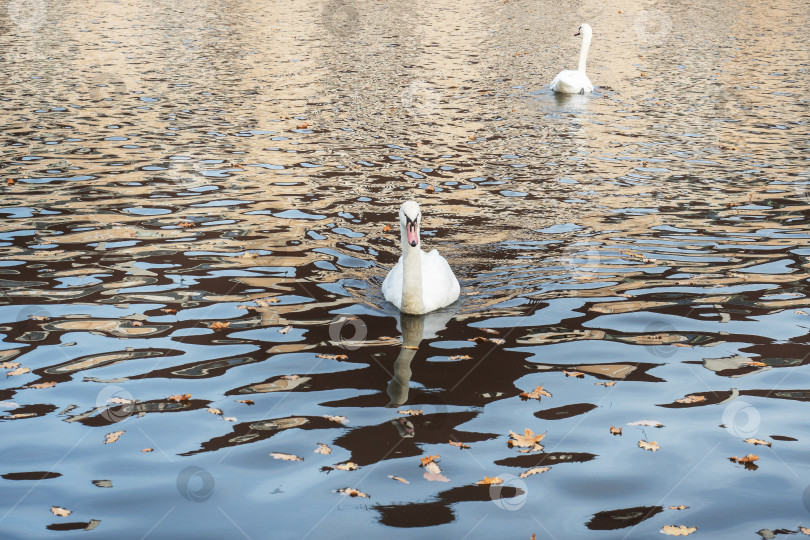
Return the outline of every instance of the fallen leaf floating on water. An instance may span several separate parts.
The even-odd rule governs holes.
[[[167,398],[169,401],[176,402],[182,402],[187,401],[191,398],[191,394],[181,394],[179,395],[171,395]]]
[[[697,531],[697,527],[676,526],[672,525],[667,525],[662,528],[660,532],[666,535],[677,536],[687,536]]]
[[[490,338],[483,336],[478,336],[474,338],[468,338],[467,342],[468,341],[475,342],[491,342],[497,344],[501,344],[505,343],[505,339],[495,338]]]
[[[689,395],[685,397],[675,401],[678,403],[682,403],[686,404],[693,403],[702,402],[706,400],[706,396],[694,395]]]
[[[802,310],[797,310],[796,309],[795,314],[804,315],[808,315],[808,313],[806,311]]]
[[[433,185],[428,185],[425,189],[426,192],[429,193],[434,193],[435,191],[435,189]]]
[[[235,417],[223,417],[223,420],[230,422],[236,422],[237,420],[237,418]]]
[[[248,405],[254,405],[254,401],[249,399],[243,399],[239,400],[234,400],[238,403],[242,403]]]
[[[344,360],[348,359],[348,356],[346,355],[339,354],[335,355],[321,354],[316,354],[316,357],[319,358],[333,360]]]
[[[468,445],[459,441],[458,442],[450,441],[449,442],[450,445],[455,446],[461,449],[469,449],[472,448]]]
[[[6,376],[15,376],[24,374],[30,372],[30,369],[27,367],[20,367],[18,368],[13,370],[6,373]]]
[[[145,448],[141,450],[142,453],[146,453],[153,452],[153,449],[151,448]]]
[[[221,409],[215,408],[208,408],[207,411],[208,412],[215,415],[219,415],[221,416],[223,415],[223,411]]]
[[[407,345],[403,344],[402,347],[404,349],[414,350],[418,350],[418,346]]]
[[[116,431],[105,435],[105,444],[115,443],[125,432],[126,431],[122,430],[120,431]]]
[[[586,375],[582,372],[578,371],[567,371],[563,370],[563,374],[567,377],[582,378]]]
[[[427,465],[435,462],[435,460],[440,459],[440,455],[435,455],[431,456],[421,457],[420,460],[421,464],[419,465],[422,467],[428,466]]]
[[[749,454],[749,455],[741,457],[734,456],[729,458],[730,461],[742,464],[752,463],[759,460],[758,456],[753,454]]]
[[[802,534],[810,536],[810,528],[808,528],[801,526],[800,525],[799,530]]]
[[[182,221],[178,223],[178,227],[185,228],[189,228],[194,226],[194,223],[187,221]]]
[[[328,445],[322,443],[318,443],[318,448],[316,448],[314,452],[317,453],[324,455],[327,455],[331,454],[332,450]]]
[[[309,127],[309,123],[303,123],[305,124],[297,125],[296,128],[299,129],[305,129]]]
[[[750,362],[745,362],[744,365],[759,367],[764,367],[768,366],[768,364],[763,362],[757,361],[748,361]]]
[[[523,399],[535,399],[540,400],[544,396],[549,397],[553,397],[548,391],[544,390],[542,385],[535,388],[532,392],[522,392],[519,396]]]
[[[550,470],[550,467],[535,467],[519,474],[520,478],[525,478],[529,476],[537,474],[541,474]]]
[[[62,517],[66,517],[70,515],[73,511],[60,507],[56,506],[52,506],[51,511],[54,515]]]
[[[290,461],[303,461],[303,458],[299,457],[295,455],[283,453],[273,452],[269,454],[275,459]]]
[[[644,440],[640,440],[638,443],[638,446],[643,449],[651,451],[656,451],[660,449],[660,447],[657,441],[648,442]]]
[[[215,330],[215,331],[222,330],[229,327],[230,323],[231,322],[222,322],[216,321],[218,322],[212,322],[209,326],[209,328]]]
[[[5,369],[12,369],[16,368],[20,366],[20,363],[16,362],[7,361],[7,362],[0,363],[0,368]]]
[[[619,427],[610,426],[610,433],[614,435],[622,435],[622,429],[623,428]]]
[[[383,233],[387,233],[391,231],[392,230],[390,226],[388,225],[384,225],[383,229]]]
[[[35,413],[17,413],[9,416],[7,418],[15,419],[19,419],[24,418],[35,416]]]
[[[38,389],[52,388],[53,387],[57,384],[55,381],[51,381],[47,382],[28,385],[27,388]]]
[[[343,424],[347,422],[347,418],[343,416],[335,416],[323,415],[323,418],[338,423]]]
[[[116,397],[112,397],[108,399],[108,403],[111,403],[121,405],[128,404],[132,404],[136,403],[137,400],[133,399],[128,399]]]
[[[423,410],[415,410],[409,409],[407,410],[402,410],[396,411],[400,414],[415,416],[421,415],[423,414]]]
[[[339,470],[348,471],[352,471],[358,469],[358,465],[352,462],[347,462],[345,463],[336,465],[334,468]]]
[[[543,450],[543,446],[538,443],[545,437],[546,433],[535,435],[531,429],[525,428],[523,435],[520,435],[510,430],[510,436],[512,437],[507,443],[510,448],[515,446],[528,448],[524,450],[518,450],[522,453],[526,453]]]
[[[496,477],[488,477],[484,476],[484,479],[477,482],[475,483],[478,485],[495,485],[502,484],[503,482],[502,478]]]
[[[282,328],[277,331],[282,334],[286,334],[293,328],[289,325]]]
[[[15,181],[13,179],[9,178],[8,180],[7,178],[7,185],[14,185]]]
[[[369,495],[353,488],[347,488],[343,488],[338,490],[339,493],[353,497],[358,497],[369,498]]]
[[[467,355],[452,355],[454,356],[449,356],[449,360],[471,360],[472,358],[471,356]]]
[[[747,438],[749,439],[744,439],[744,442],[755,445],[761,445],[771,447],[773,443],[759,439],[751,438]]]
[[[405,484],[409,484],[410,482],[400,477],[392,475],[389,475],[388,478],[394,480],[398,481]]]
[[[273,297],[267,297],[269,298],[258,299],[254,300],[258,307],[266,307],[270,304],[280,303],[280,299]]]
[[[602,385],[606,387],[610,387],[615,385],[615,381],[608,381],[606,382],[597,382],[593,384],[596,385]]]
[[[176,314],[177,312],[177,310],[172,308],[161,308],[161,310],[159,310],[168,314]]]
[[[668,506],[668,509],[673,510],[684,510],[688,508],[688,507],[684,505],[681,505],[677,506]]]
[[[663,427],[663,424],[659,422],[651,420],[645,420],[647,419],[633,422],[630,422],[626,425],[637,426],[646,426],[655,427],[660,428],[658,427]]]

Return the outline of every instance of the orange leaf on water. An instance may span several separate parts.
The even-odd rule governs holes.
[[[125,432],[126,431],[122,430],[120,431],[116,431],[105,435],[105,444],[115,443]]]
[[[58,384],[54,381],[48,381],[48,382],[33,384],[30,385],[26,388],[39,389],[51,388]]]
[[[563,374],[567,377],[582,378],[584,378],[585,373],[578,371],[569,371],[563,370]]]
[[[660,532],[666,535],[677,536],[687,536],[697,531],[697,527],[689,527],[683,526],[667,525],[662,528]]]
[[[675,401],[678,403],[682,403],[686,404],[693,403],[702,402],[706,400],[706,396],[696,395],[689,395],[685,397]]]
[[[6,373],[6,376],[15,376],[24,374],[30,372],[30,369],[27,367],[17,367],[19,368],[13,370]]]
[[[221,416],[223,415],[223,411],[221,409],[215,408],[208,408],[207,411],[208,412],[215,415],[219,415]]]
[[[234,400],[239,403],[243,403],[249,405],[254,405],[254,401],[249,399],[244,399],[240,400]]]
[[[353,497],[357,497],[368,498],[369,495],[353,488],[346,487],[348,488],[343,488],[338,490],[339,493]]]
[[[423,414],[423,410],[417,410],[410,409],[406,410],[402,410],[396,411],[400,414],[408,415],[413,416],[418,416]]]
[[[498,477],[488,477],[484,476],[484,479],[477,482],[475,483],[478,485],[495,485],[503,483],[502,479]]]
[[[339,354],[335,355],[321,354],[314,355],[318,358],[334,360],[344,360],[348,359],[348,356],[346,355]]]
[[[614,435],[621,435],[622,433],[622,429],[623,428],[619,427],[610,426],[610,433]]]
[[[151,448],[145,448],[141,450],[142,453],[146,453],[153,452],[153,449]]]
[[[322,443],[318,443],[318,448],[313,452],[318,453],[323,455],[327,455],[331,454],[332,450],[328,445]]]
[[[420,457],[421,464],[420,466],[424,467],[438,459],[440,459],[440,455],[434,455],[432,456]]]
[[[222,330],[229,327],[230,323],[231,322],[222,322],[216,321],[218,322],[212,322],[209,328],[215,330],[215,331]]]
[[[772,446],[772,443],[759,439],[749,438],[748,439],[744,439],[744,442],[751,444],[758,445],[762,445],[770,447]]]
[[[539,474],[549,471],[551,467],[534,467],[520,474],[520,478],[525,478],[532,475]]]
[[[70,515],[73,511],[56,506],[51,506],[51,511],[54,515],[62,517],[66,517]]]
[[[543,446],[538,443],[545,437],[546,433],[535,435],[531,429],[525,428],[523,435],[520,435],[510,430],[510,435],[511,437],[507,443],[510,448],[515,446],[528,448],[525,450],[518,450],[524,453],[543,450]]]
[[[383,229],[383,233],[387,233],[391,231],[392,230],[390,226],[388,225],[384,225]]]
[[[449,441],[449,444],[457,447],[461,449],[469,449],[472,448],[468,445],[459,441],[460,442]]]
[[[734,456],[729,458],[732,462],[734,462],[741,464],[752,463],[759,460],[758,456],[753,454],[749,454],[749,455],[741,457]]]
[[[532,392],[522,392],[519,396],[523,399],[535,399],[540,400],[544,396],[549,397],[553,397],[548,391],[544,390],[542,385],[535,388]]]
[[[357,469],[358,465],[352,462],[346,462],[346,463],[335,465],[335,469],[346,471],[352,471]]]
[[[615,385],[615,381],[608,381],[606,382],[597,382],[593,384],[596,385],[602,385],[606,387],[610,387]]]
[[[169,401],[176,402],[180,402],[187,401],[191,398],[191,394],[180,394],[178,395],[171,395],[167,398]]]
[[[657,442],[657,441],[648,442],[643,440],[638,441],[638,446],[643,449],[651,451],[656,451],[661,448]]]

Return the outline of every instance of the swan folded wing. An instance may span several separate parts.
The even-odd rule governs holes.
[[[593,86],[589,79],[585,73],[577,70],[564,70],[557,75],[550,84],[550,88],[556,92],[574,94],[593,91]]]
[[[402,302],[403,278],[403,258],[401,257],[388,274],[382,284],[382,290],[384,298],[401,310]]]
[[[435,249],[428,253],[423,253],[422,263],[423,285],[423,300],[427,312],[450,305],[458,299],[460,292],[460,286],[447,260]]]

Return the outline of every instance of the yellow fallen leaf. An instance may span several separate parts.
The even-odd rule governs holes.
[[[621,435],[622,433],[622,428],[620,427],[615,427],[611,425],[610,428],[610,433],[614,435]]]
[[[352,462],[346,462],[348,463],[339,464],[335,466],[335,469],[341,470],[348,471],[356,470],[358,467],[358,465]]]
[[[57,384],[55,381],[49,381],[47,382],[28,385],[27,388],[38,389],[52,388],[53,387]]]
[[[470,446],[459,441],[460,442],[449,441],[449,444],[457,447],[461,449],[468,449],[472,448]]]
[[[751,438],[747,438],[749,439],[744,439],[744,442],[751,444],[758,445],[762,445],[770,447],[772,446],[772,443],[759,439]]]
[[[667,525],[662,528],[660,532],[666,535],[677,536],[687,536],[697,531],[697,527],[676,526],[672,525]]]
[[[215,321],[217,322],[212,322],[209,326],[209,328],[215,330],[215,331],[222,330],[229,327],[230,323],[231,322],[223,322]]]
[[[369,495],[353,488],[347,488],[343,488],[338,490],[339,493],[353,497],[357,497],[368,498]]]
[[[643,440],[638,441],[638,446],[643,449],[651,451],[656,451],[661,448],[657,442],[657,441],[648,442]]]
[[[435,460],[440,459],[440,455],[435,455],[431,456],[421,457],[420,460],[421,464],[419,465],[423,467],[431,463],[435,462]]]
[[[519,474],[520,478],[525,478],[532,475],[539,474],[549,471],[551,467],[535,467]]]
[[[269,454],[275,459],[285,460],[290,461],[303,461],[303,458],[290,454],[274,452]]]
[[[122,431],[117,431],[109,433],[105,435],[105,444],[115,443],[125,432],[124,430],[120,430]]]
[[[52,506],[51,511],[54,515],[62,517],[66,517],[70,515],[73,511],[67,509],[56,506]]]
[[[511,447],[517,446],[528,449],[518,451],[525,453],[542,450],[543,446],[538,443],[545,437],[546,433],[535,435],[531,429],[525,428],[523,435],[520,435],[510,430],[510,438],[507,444]]]
[[[389,475],[388,478],[398,481],[405,484],[409,484],[409,481],[408,481],[403,478],[397,476],[391,475]]]
[[[323,455],[327,455],[331,454],[332,450],[328,445],[322,443],[318,443],[318,448],[313,452],[318,453]]]
[[[27,367],[20,367],[18,368],[13,370],[6,373],[6,376],[15,376],[24,374],[30,372],[30,369]]]
[[[668,506],[668,509],[675,510],[684,510],[688,508],[688,507],[684,505],[681,505],[677,506]]]
[[[181,394],[179,395],[172,395],[167,398],[169,401],[176,402],[182,402],[187,401],[191,398],[191,394]]]
[[[732,462],[734,462],[741,464],[752,463],[759,460],[758,456],[753,454],[749,454],[749,455],[741,457],[734,456],[729,458]]]
[[[675,401],[678,403],[682,403],[686,404],[693,403],[702,402],[706,400],[706,396],[694,395],[689,395],[685,397]]]
[[[244,399],[240,400],[235,400],[236,402],[245,404],[250,405],[254,405],[254,401],[249,399]]]
[[[498,477],[488,477],[484,476],[484,479],[477,482],[475,483],[478,485],[497,485],[503,483],[502,479]]]
[[[544,390],[542,385],[535,388],[532,392],[522,392],[520,395],[521,398],[526,399],[535,399],[540,400],[544,396],[549,397],[553,396],[548,391]]]

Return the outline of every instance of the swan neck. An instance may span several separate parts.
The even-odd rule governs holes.
[[[578,71],[585,73],[586,69],[586,62],[590,44],[591,42],[591,35],[585,34],[587,35],[583,35],[583,39],[580,52],[578,68]]]
[[[408,314],[424,314],[424,309],[422,282],[422,255],[421,250],[418,246],[414,247],[406,244],[403,251],[403,275],[402,306],[401,311]]]

